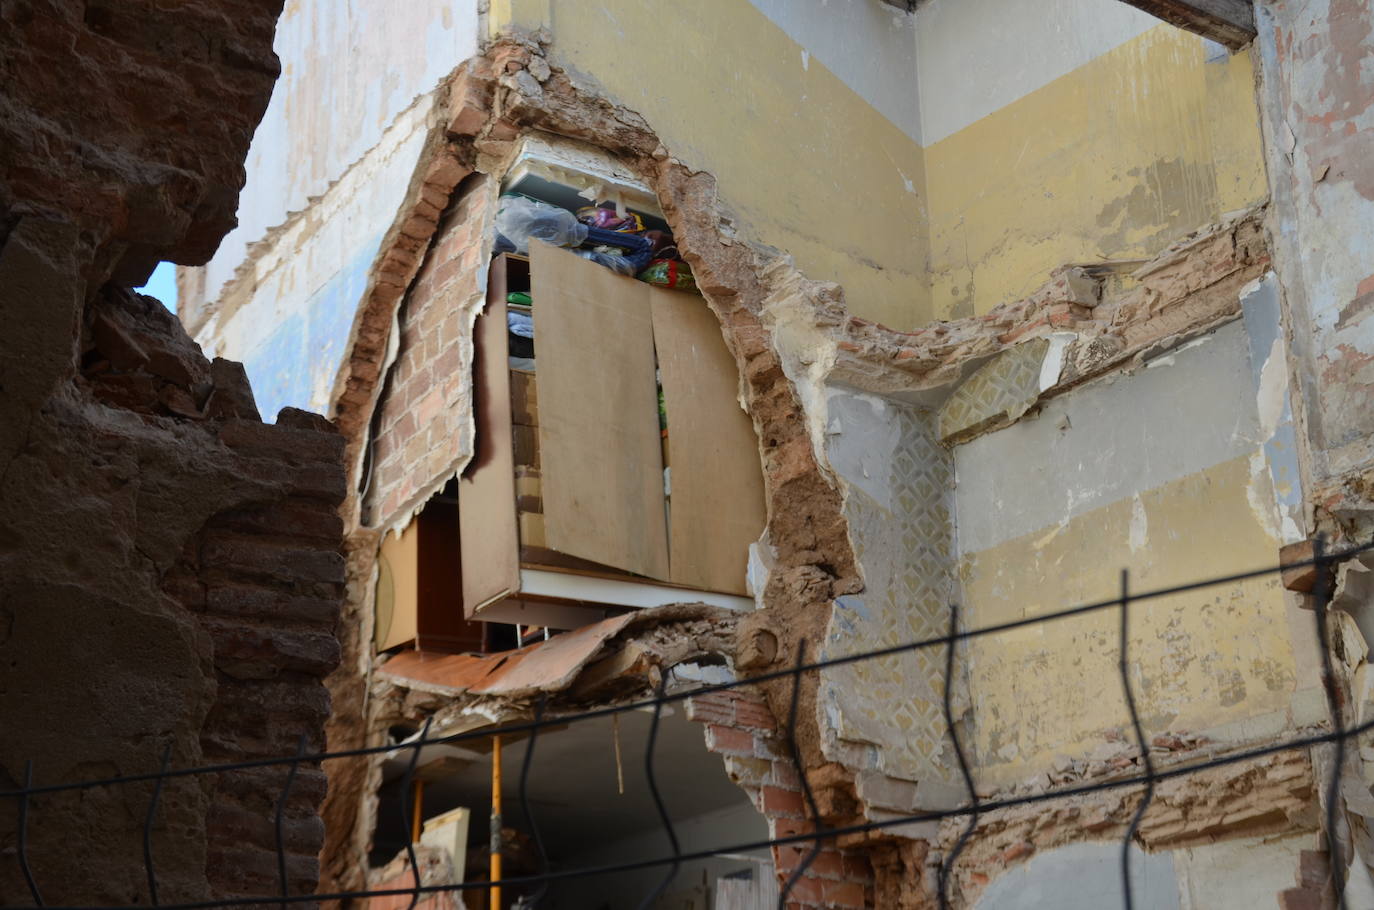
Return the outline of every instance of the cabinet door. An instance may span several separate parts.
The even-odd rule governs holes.
[[[475,434],[473,458],[459,482],[459,547],[461,554],[463,605],[468,617],[519,589],[519,552],[512,445],[505,262],[501,256],[491,266],[487,302],[474,327],[473,391]]]
[[[669,580],[669,563],[649,286],[536,240],[531,245],[531,274],[540,416],[539,436],[546,541],[551,549],[659,580]]]
[[[724,341],[719,322],[702,297],[653,287],[649,289],[654,334],[668,423],[668,446],[671,478],[670,581],[705,590],[744,594],[748,547],[761,536],[766,520],[759,448],[753,425],[738,403],[738,370]]]

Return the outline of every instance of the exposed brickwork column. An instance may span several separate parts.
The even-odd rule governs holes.
[[[400,345],[383,392],[372,448],[373,463],[367,524],[385,523],[422,503],[471,454],[471,405],[472,321],[485,298],[485,270],[481,261],[482,241],[491,221],[493,192],[487,180],[474,177],[442,219],[429,252],[406,295],[400,320]]]
[[[735,689],[691,698],[687,702],[688,719],[704,723],[707,748],[724,756],[727,773],[747,794],[768,822],[770,839],[813,832],[798,774],[768,706],[762,699]],[[815,908],[839,908],[857,910],[874,906],[872,868],[864,854],[838,849],[827,843],[794,886],[787,905],[790,910],[811,910]],[[781,887],[812,849],[809,842],[775,847],[772,852]]]
[[[260,422],[241,366],[226,361],[206,362],[175,320],[155,301],[122,292],[106,292],[88,312],[82,382],[100,405],[139,416],[146,426],[169,431],[163,444],[181,448],[187,473],[204,475],[185,491],[187,511],[212,511],[162,577],[162,591],[195,618],[210,646],[206,672],[212,675],[215,695],[200,728],[201,764],[233,763],[323,750],[330,699],[322,680],[338,665],[340,653],[336,630],[343,592],[342,521],[337,511],[344,498],[343,439],[325,418],[292,409],[283,410],[274,426]],[[275,812],[290,766],[283,764],[225,773],[202,779],[207,792],[205,869],[211,894],[221,897],[266,897],[279,891]],[[327,785],[317,762],[298,767],[284,814],[283,841],[291,893],[311,893],[317,883],[324,827],[318,813]]]
[[[324,725],[331,703],[321,680],[339,663],[339,644],[334,632],[343,591],[342,522],[336,511],[343,497],[342,439],[323,418],[297,411],[284,411],[275,427],[235,420],[221,428],[220,440],[240,455],[270,464],[292,476],[294,492],[275,502],[220,514],[205,528],[200,546],[199,577],[205,588],[205,612],[201,621],[213,641],[219,695],[201,731],[206,760],[229,762],[294,754],[301,742],[311,753],[325,749]],[[290,768],[284,765],[221,775],[207,819],[210,842],[208,865],[211,887],[224,895],[269,895],[278,885],[274,816],[271,811]],[[317,813],[326,791],[326,777],[316,762],[297,768],[285,814],[284,839],[291,890],[307,894],[317,882],[325,828]]]

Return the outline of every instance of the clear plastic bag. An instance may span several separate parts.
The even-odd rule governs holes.
[[[571,211],[522,196],[503,196],[495,221],[497,231],[521,254],[528,253],[530,239],[537,239],[557,246],[568,247],[577,247],[587,239],[588,227],[580,223]]]

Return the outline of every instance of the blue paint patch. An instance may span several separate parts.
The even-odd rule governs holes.
[[[273,421],[282,408],[291,407],[322,413],[327,411],[333,383],[346,356],[357,311],[367,287],[368,277],[381,243],[379,234],[348,265],[308,298],[301,311],[292,315],[268,334],[257,347],[244,358],[244,366],[252,384],[259,409],[265,420]]]
[[[861,618],[866,621],[871,621],[872,617],[864,603],[863,598],[857,595],[843,595],[835,600],[835,604],[838,608],[856,613]]]

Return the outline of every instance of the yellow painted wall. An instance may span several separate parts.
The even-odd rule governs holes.
[[[1264,199],[1266,188],[1253,86],[1254,74],[1248,51],[1208,64],[1201,38],[1162,24],[925,148],[931,247],[930,262],[934,313],[940,319],[984,313],[999,303],[1022,298],[1042,284],[1051,269],[1063,263],[1151,256],[1188,231]]]
[[[555,62],[592,78],[610,97],[643,115],[676,157],[717,177],[720,199],[733,209],[745,237],[787,251],[810,277],[842,283],[852,313],[896,327],[910,328],[930,320],[929,287],[925,277],[926,225],[921,148],[811,56],[804,64],[803,48],[745,0],[646,0],[609,4],[601,0],[494,0],[489,17],[491,29],[549,27],[554,37],[550,55]]]
[[[611,97],[644,115],[676,156],[713,174],[747,237],[788,251],[810,277],[843,284],[852,313],[901,329],[980,313],[1033,292],[1056,266],[1071,262],[1150,257],[1187,232],[1264,199],[1266,189],[1249,52],[1208,62],[1204,40],[1162,23],[923,149],[841,81],[787,35],[745,0],[657,0],[609,6],[600,0],[492,0],[490,29],[549,27],[554,60],[598,83]]]
[[[1251,484],[1267,487],[1267,479],[1253,472],[1250,456],[1241,456],[1140,494],[1078,515],[1061,528],[1039,531],[963,557],[960,563],[969,627],[978,628],[1119,596],[1119,568],[1130,568],[1132,591],[1164,588],[1244,568],[1271,565],[1279,545],[1251,508]],[[1201,731],[1287,709],[1299,678],[1290,641],[1303,639],[1296,608],[1289,605],[1276,575],[1131,605],[1130,652],[1137,700],[1147,736],[1168,731]],[[1057,754],[1084,759],[1113,729],[1132,739],[1118,668],[1119,613],[1114,609],[973,639],[968,652],[975,746],[982,781],[1006,784],[1047,769]]]

